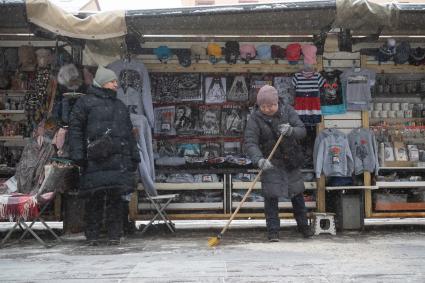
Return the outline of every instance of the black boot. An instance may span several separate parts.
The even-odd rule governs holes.
[[[271,242],[279,242],[279,233],[277,232],[269,232],[268,235],[268,241]]]
[[[303,236],[305,238],[309,238],[313,236],[314,235],[314,231],[309,227],[311,226],[306,225],[305,226],[301,226],[299,227],[299,231]]]

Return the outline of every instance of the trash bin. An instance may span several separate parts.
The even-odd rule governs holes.
[[[336,217],[335,221],[336,227],[338,231],[345,230],[359,230],[363,229],[364,225],[364,192],[357,190],[343,190],[338,192],[336,199]]]

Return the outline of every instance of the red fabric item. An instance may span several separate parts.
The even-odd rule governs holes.
[[[321,110],[320,103],[320,97],[295,97],[295,102],[294,109],[297,110]]]
[[[286,49],[286,56],[288,61],[297,61],[300,59],[301,51],[301,45],[298,43],[291,43],[293,44],[289,44]]]
[[[30,195],[20,194],[14,194],[10,195],[0,195],[0,219],[11,220],[21,217],[25,219],[25,220],[33,218],[39,215],[39,208],[36,200],[34,196]]]

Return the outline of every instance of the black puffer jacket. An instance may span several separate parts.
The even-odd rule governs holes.
[[[244,148],[247,154],[256,165],[261,158],[267,158],[277,140],[278,126],[284,123],[289,123],[293,128],[293,134],[289,137],[283,137],[283,140],[271,161],[275,168],[264,171],[261,178],[263,193],[266,197],[291,197],[304,191],[305,189],[300,168],[290,169],[286,166],[281,153],[284,151],[291,150],[293,143],[307,136],[305,127],[292,106],[279,104],[279,110],[271,117],[264,114],[257,108],[247,122],[244,138]],[[288,148],[284,150],[283,147],[290,147]]]
[[[83,165],[83,173],[80,180],[80,189],[82,193],[95,191],[101,189],[118,189],[122,193],[132,192],[135,188],[136,168],[136,163],[140,162],[140,158],[135,139],[132,133],[132,126],[127,108],[120,100],[116,98],[116,92],[107,89],[90,86],[88,89],[88,94],[78,99],[74,106],[70,117],[69,130],[70,152],[71,159]],[[86,151],[88,141],[93,141],[107,131],[107,129],[112,129],[113,151],[111,156],[101,161],[91,160],[87,159]]]

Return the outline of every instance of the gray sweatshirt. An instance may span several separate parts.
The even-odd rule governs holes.
[[[362,128],[352,129],[348,136],[348,139],[350,147],[354,160],[354,171],[355,175],[359,175],[366,171],[369,172],[378,172],[379,168],[378,157],[378,152],[376,140],[373,132],[368,129]]]
[[[140,61],[134,59],[129,61],[118,60],[108,65],[108,68],[114,71],[119,79],[121,76],[121,72],[125,70],[132,70],[137,72],[141,78],[142,88],[141,90],[137,90],[139,95],[139,99],[140,103],[134,105],[141,105],[143,111],[140,110],[136,113],[145,115],[149,123],[150,128],[154,128],[154,117],[152,101],[151,89],[149,75],[147,70],[144,64]],[[118,90],[118,96],[126,94],[121,87]],[[131,94],[132,97],[135,94]],[[129,88],[127,92],[131,89]]]
[[[334,129],[325,129],[321,135],[321,139],[318,144],[315,166],[315,173],[317,178],[320,178],[322,171],[325,176],[351,176],[354,164],[347,137],[345,134],[338,130]]]

